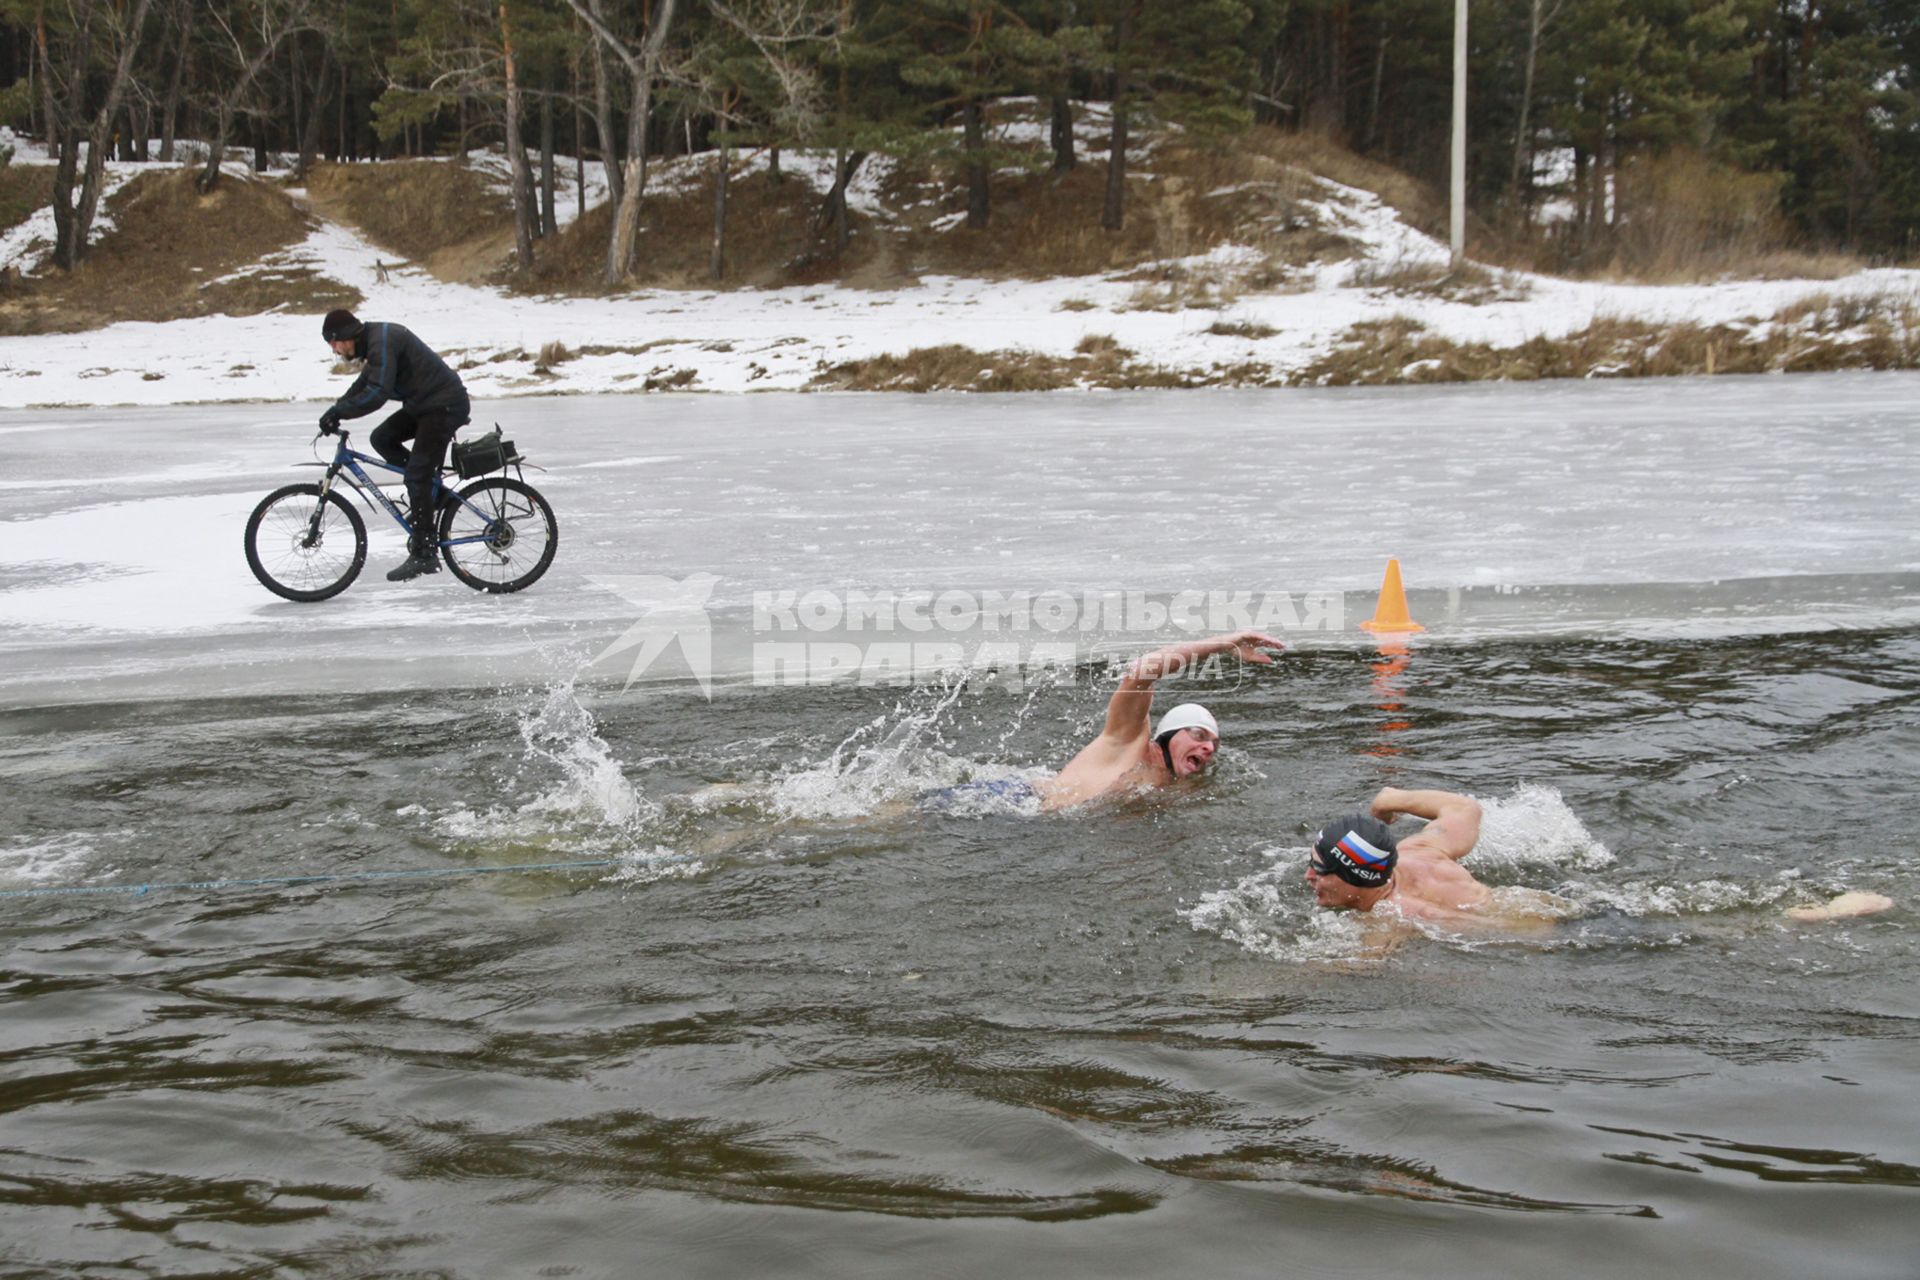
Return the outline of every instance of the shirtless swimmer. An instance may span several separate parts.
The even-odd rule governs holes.
[[[1155,682],[1177,674],[1205,658],[1229,652],[1251,665],[1271,665],[1274,659],[1264,650],[1281,650],[1285,645],[1267,634],[1247,630],[1164,647],[1132,661],[1109,702],[1103,730],[1054,777],[1035,786],[1045,810],[1072,807],[1111,794],[1167,786],[1207,770],[1220,746],[1219,727],[1211,713],[1195,702],[1172,707],[1155,727],[1150,714]]]
[[[1481,807],[1471,797],[1437,790],[1411,791],[1385,787],[1372,801],[1369,812],[1339,818],[1320,828],[1310,849],[1306,878],[1319,906],[1369,912],[1382,903],[1392,903],[1402,918],[1456,929],[1465,926],[1508,928],[1540,927],[1559,913],[1524,911],[1497,896],[1459,863],[1472,851],[1480,835]],[[1874,913],[1892,907],[1892,900],[1879,894],[1845,893],[1820,906],[1793,908],[1784,913],[1793,920],[1811,922]],[[1403,813],[1429,819],[1420,831],[1397,841],[1386,825]],[[1546,906],[1552,895],[1538,895]]]

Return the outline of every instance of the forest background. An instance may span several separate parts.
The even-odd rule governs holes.
[[[782,148],[831,152],[837,179],[816,206],[791,210],[816,240],[811,257],[837,258],[850,239],[845,183],[873,155],[947,167],[966,188],[966,228],[992,230],[995,172],[1044,165],[1057,177],[1082,165],[1072,121],[1090,103],[1108,104],[1104,174],[1057,216],[1118,233],[1127,219],[1124,140],[1130,128],[1177,126],[1199,145],[1229,150],[1260,124],[1319,136],[1432,184],[1445,180],[1453,4],[1444,0],[351,0],[5,0],[0,5],[0,121],[52,145],[58,264],[70,268],[84,252],[103,157],[171,159],[183,138],[201,140],[202,184],[213,184],[230,150],[252,151],[260,171],[282,153],[295,165],[458,153],[492,143],[513,160],[517,268],[532,269],[537,240],[555,230],[555,154],[605,159],[612,196],[600,275],[613,282],[630,274],[650,158],[747,150],[764,154],[777,181]],[[1674,271],[1683,259],[1789,245],[1892,262],[1912,258],[1920,225],[1920,6],[1893,0],[1475,0],[1470,63],[1471,253],[1499,264],[1568,273]],[[1040,101],[1051,124],[1051,155],[996,147],[988,122],[1003,102]],[[716,163],[712,213],[723,223],[730,164]]]

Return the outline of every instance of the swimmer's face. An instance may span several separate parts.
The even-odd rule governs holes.
[[[1167,743],[1175,777],[1190,777],[1205,770],[1214,758],[1219,746],[1219,738],[1207,728],[1196,726],[1178,731]]]
[[[1309,846],[1305,880],[1314,894],[1317,905],[1331,909],[1345,909],[1355,906],[1361,891],[1335,875],[1330,871],[1323,873],[1317,869],[1318,854]]]

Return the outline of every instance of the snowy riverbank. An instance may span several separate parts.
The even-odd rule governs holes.
[[[769,289],[648,291],[615,297],[523,296],[486,286],[448,283],[394,259],[343,224],[320,220],[305,241],[236,273],[309,271],[360,291],[363,316],[407,323],[461,367],[476,399],[532,395],[621,393],[664,389],[715,392],[806,389],[831,366],[942,345],[1067,359],[1079,350],[1118,346],[1141,365],[1194,374],[1258,366],[1274,381],[1293,380],[1368,323],[1408,320],[1436,339],[1501,347],[1563,337],[1609,319],[1665,325],[1733,325],[1758,336],[1777,326],[1776,312],[1807,301],[1871,300],[1873,309],[1920,304],[1920,271],[1871,269],[1837,280],[1768,280],[1680,286],[1625,285],[1500,272],[1478,302],[1396,282],[1431,277],[1446,262],[1446,247],[1410,227],[1372,193],[1319,180],[1319,224],[1360,249],[1357,258],[1302,267],[1279,292],[1208,291],[1212,304],[1184,306],[1149,296],[1139,268],[1105,275],[1008,282],[929,275],[895,291],[816,286]],[[335,396],[344,383],[319,338],[317,315],[271,313],[117,324],[88,333],[0,338],[0,407],[168,405],[214,402],[315,402]],[[38,269],[52,220],[45,210],[0,239],[0,263],[26,273]],[[1230,245],[1170,264],[1182,279],[1230,279],[1256,250]],[[661,182],[699,180],[663,164]],[[575,196],[564,191],[562,213],[578,208]],[[1828,325],[1823,342],[1850,341]],[[42,161],[28,148],[14,163]],[[118,181],[139,166],[114,166]]]

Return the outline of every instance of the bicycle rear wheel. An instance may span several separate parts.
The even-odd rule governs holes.
[[[365,564],[368,537],[360,514],[336,492],[327,493],[323,500],[319,484],[289,485],[269,495],[255,508],[246,527],[244,542],[247,561],[256,578],[271,591],[292,601],[311,602],[327,599],[348,588]]]
[[[440,518],[441,549],[447,565],[456,578],[473,589],[491,593],[520,591],[538,580],[549,567],[557,550],[558,532],[552,509],[540,494],[522,481],[496,476],[475,481],[459,490],[459,498],[442,507]]]

